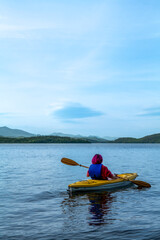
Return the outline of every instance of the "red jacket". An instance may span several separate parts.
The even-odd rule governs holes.
[[[107,177],[112,178],[113,176],[113,175],[109,169],[105,166],[102,164],[101,173],[102,180],[103,178],[104,180],[109,178]],[[89,177],[89,169],[87,172],[87,177]]]

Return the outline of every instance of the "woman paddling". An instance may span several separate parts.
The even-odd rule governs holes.
[[[102,163],[103,159],[101,155],[99,154],[95,154],[93,158],[92,159],[92,164],[90,166],[88,171],[87,172],[87,177],[89,177],[89,176],[93,179],[98,179],[109,180],[115,179],[119,178],[115,175],[117,174],[112,174],[110,170],[105,166]]]

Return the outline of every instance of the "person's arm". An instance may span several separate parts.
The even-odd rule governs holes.
[[[85,176],[89,177],[90,176],[89,173],[89,169],[87,172],[87,175]]]
[[[115,179],[116,178],[106,166],[102,165],[101,173],[102,179],[106,179],[110,178]]]

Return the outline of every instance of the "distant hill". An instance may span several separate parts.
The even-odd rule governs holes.
[[[96,136],[87,136],[69,134],[57,133],[53,133],[50,135],[44,136],[32,134],[22,130],[16,129],[12,129],[5,126],[6,127],[0,127],[0,143],[160,143],[160,133],[156,134],[149,135],[141,138],[136,138],[128,137],[120,138],[113,140],[106,140],[105,138],[101,138]]]
[[[80,139],[76,138],[78,139],[67,137],[50,136],[35,136],[33,137],[19,137],[15,138],[11,137],[0,137],[0,143],[90,143],[90,142],[86,140],[81,138]]]
[[[83,139],[93,143],[95,142],[96,143],[100,142],[98,143],[105,143],[110,142],[104,138],[102,138],[95,136],[85,136],[79,135],[67,134],[56,132],[54,133],[50,134],[53,136],[54,136],[69,137],[77,139],[77,138],[79,139]]]
[[[0,127],[0,143],[93,143],[108,142],[107,140],[93,136],[85,137],[81,135],[66,134],[60,133],[54,133],[50,135],[47,136],[35,135],[22,130],[16,129],[12,129],[5,126],[6,127]]]
[[[111,140],[115,140],[119,137],[115,137],[106,136],[102,137],[107,140],[113,141]]]
[[[77,135],[71,134],[66,134],[58,132],[55,132],[49,135],[54,136],[67,137],[78,138],[82,138],[85,137],[79,134]]]
[[[160,143],[160,133],[156,134],[150,135],[140,138],[129,138],[131,137],[125,138],[119,138],[111,142],[116,143]]]
[[[102,138],[95,136],[83,136],[79,134],[77,135],[70,134],[66,134],[58,132],[54,132],[56,133],[49,134],[48,136],[62,137],[62,138],[67,137],[67,138],[71,138],[75,139],[75,142],[77,142],[76,139],[78,139],[78,141],[82,141],[81,140],[85,142],[98,143],[106,143],[109,141],[104,138]],[[36,137],[37,135],[31,133],[18,129],[12,129],[5,126],[4,127],[0,127],[0,137],[22,138]],[[47,136],[42,136],[46,138]],[[39,136],[41,136],[40,134]],[[59,139],[58,141],[60,141]]]
[[[99,143],[108,143],[109,141],[103,138],[102,138],[95,136],[89,136],[84,139],[86,139],[93,143],[95,142],[96,144],[96,142]]]
[[[35,135],[30,133],[29,133],[25,131],[17,129],[12,129],[5,126],[4,127],[0,127],[0,136],[5,137],[14,137],[12,138],[19,137],[31,137]]]

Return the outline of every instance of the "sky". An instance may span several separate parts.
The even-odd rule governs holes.
[[[160,0],[82,0],[78,1],[72,0],[0,0],[0,127],[4,126],[21,129],[36,134],[50,134],[56,132],[86,135],[84,136],[94,135],[102,137],[108,136],[113,137],[141,137],[160,132],[160,13]]]

